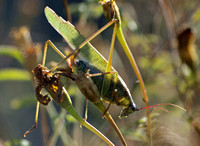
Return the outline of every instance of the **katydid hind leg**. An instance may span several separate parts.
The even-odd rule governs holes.
[[[53,68],[49,71],[53,71],[54,70],[61,64],[66,60],[72,56],[73,55],[75,55],[76,58],[77,54],[79,54],[80,51],[82,47],[83,47],[98,35],[110,26],[114,24],[116,24],[117,20],[113,19],[113,20],[109,22],[101,28],[91,36],[87,39],[80,45],[74,50],[66,56],[61,52],[59,51],[61,50],[57,49],[55,45],[49,40],[46,42],[46,44],[52,47],[63,59],[64,60],[62,60],[58,63],[56,67]],[[72,58],[74,58],[73,56]]]
[[[84,119],[82,120],[86,121],[87,120],[88,108],[88,102],[87,97],[85,101],[85,106]],[[82,128],[82,124],[80,124],[81,129]]]
[[[118,26],[118,24],[119,23],[115,22],[112,38],[110,49],[110,52],[107,65],[105,72],[111,72],[112,66],[112,58],[113,54],[114,46],[116,35],[117,30]],[[102,88],[101,95],[105,95],[107,93],[111,83],[112,75],[110,74],[106,75],[104,77]]]
[[[103,113],[102,115],[102,119],[104,119],[105,114],[107,113],[112,103],[113,102],[109,102],[109,103],[106,109]]]
[[[86,121],[87,120],[88,108],[88,100],[86,98],[85,107],[85,112],[84,116],[85,114],[84,120]]]
[[[45,62],[47,50],[48,46],[50,46],[53,50],[54,48],[54,52],[55,51],[64,59],[62,61],[57,64],[57,65],[50,69],[50,72],[54,71],[55,69],[67,59],[68,59],[57,47],[53,44],[54,43],[49,40],[47,40],[45,44],[44,50],[43,61],[42,65],[44,66],[45,63],[43,62]]]

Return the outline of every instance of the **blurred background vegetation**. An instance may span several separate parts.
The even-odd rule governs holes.
[[[150,102],[150,105],[160,103],[168,102],[180,105],[187,109],[187,113],[176,108],[167,106],[165,108],[169,110],[169,114],[159,110],[151,110],[152,122],[152,126],[153,144],[158,146],[162,144],[168,146],[191,145],[196,146],[200,145],[200,81],[198,57],[199,53],[200,10],[200,0],[153,0],[149,1],[143,0],[116,0],[120,9],[123,25],[123,30],[140,70],[145,82]],[[107,145],[87,129],[79,127],[80,125],[52,102],[47,108],[42,107],[40,112],[38,128],[24,138],[23,133],[32,127],[34,121],[36,100],[34,92],[33,81],[31,70],[39,63],[41,63],[41,55],[45,41],[49,39],[55,43],[62,50],[66,50],[67,45],[58,33],[48,24],[43,11],[45,6],[48,6],[65,19],[67,19],[63,0],[51,1],[53,0],[1,0],[0,3],[0,111],[0,145],[91,145]],[[107,23],[104,17],[102,7],[99,5],[97,0],[91,0],[77,1],[68,0],[69,7],[71,14],[71,21],[81,33],[87,38],[100,28]],[[145,111],[140,111],[135,113],[124,119],[119,120],[118,118],[121,108],[114,105],[111,105],[110,112],[118,125],[129,145],[147,145]],[[143,107],[144,103],[139,85],[132,69],[118,42],[116,42],[113,60],[113,65],[127,84],[135,102],[138,107]],[[88,121],[98,129],[117,145],[121,144],[115,132],[106,120],[102,118],[102,114],[91,104],[89,104]],[[108,59],[109,48],[112,32],[112,27],[90,42]],[[75,106],[79,113],[84,114],[84,98],[73,83],[67,80],[66,85]],[[47,62],[61,60],[50,48],[47,57]]]

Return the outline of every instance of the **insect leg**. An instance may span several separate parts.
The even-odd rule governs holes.
[[[109,103],[106,109],[103,113],[102,115],[102,119],[103,119],[105,115],[108,111],[112,103],[113,102],[109,102]]]
[[[111,101],[110,101],[108,106],[104,112],[103,113],[102,117],[104,117],[104,116],[109,109],[113,100],[114,101],[117,103],[118,103],[118,98],[115,97],[118,97],[117,93],[117,89],[115,89],[117,80],[117,77],[118,73],[114,71],[107,72],[103,73],[90,74],[89,71],[91,70],[88,70],[86,74],[86,76],[91,77],[97,76],[110,74],[114,74],[114,85],[113,89],[114,89],[111,96]],[[104,94],[101,94],[101,96],[104,96]]]
[[[39,107],[40,103],[38,100],[36,106],[35,118],[35,122],[31,129],[29,131],[25,132],[24,136],[25,138],[27,134],[33,131],[33,128],[34,130],[37,126],[38,121]],[[45,43],[43,55],[42,64],[44,67],[46,59],[47,47],[47,43]],[[39,95],[41,90],[42,90],[41,86],[39,87],[38,85],[36,89],[38,91],[35,93]],[[42,102],[45,104],[47,103],[47,105],[50,101],[50,97],[49,99],[48,97],[46,101],[48,102],[41,101]],[[37,99],[38,99],[39,96],[36,95]],[[41,100],[40,97],[39,99]]]
[[[117,89],[115,89],[116,85],[117,75],[117,73],[115,73],[114,85],[113,89],[114,89],[111,96],[111,100],[108,106],[102,116],[103,118],[104,116],[109,109],[111,105],[112,101],[115,101],[118,106],[119,101],[118,103],[118,96]]]
[[[37,126],[38,120],[39,107],[39,103],[37,100],[36,109],[35,118],[35,122],[31,129],[28,131],[27,131],[24,133],[24,137],[26,137],[26,135],[32,132]]]
[[[87,113],[88,109],[87,111],[88,105],[88,100],[86,98],[85,111],[85,115],[84,119],[86,122],[87,118],[87,115],[88,111]]]
[[[86,121],[87,119],[88,107],[88,99],[86,97],[85,104],[85,110],[84,119],[82,120]],[[81,129],[82,128],[82,124],[80,124]]]
[[[107,66],[105,72],[109,72],[111,71],[112,63],[112,58],[114,46],[116,34],[117,32],[118,24],[116,20],[114,27],[112,38],[111,44],[109,57]],[[109,74],[105,76],[104,77],[102,88],[101,95],[103,95],[108,92],[108,91],[110,84],[112,76],[113,75]]]
[[[62,98],[63,94],[63,86],[60,80],[60,76],[59,76],[57,81],[58,83],[57,82],[58,86],[58,97],[57,101],[58,103],[62,103],[63,101],[63,96]]]
[[[49,71],[53,71],[54,70],[66,60],[70,57],[75,54],[78,54],[80,51],[82,47],[83,47],[98,35],[110,26],[114,24],[117,24],[115,23],[119,20],[114,19],[112,20],[105,25],[96,32],[91,36],[83,42],[74,50],[66,56],[64,54],[60,54],[61,53],[49,39],[46,43],[48,43],[48,45],[50,45],[54,50],[55,48],[56,53],[58,50],[58,54],[64,59],[62,60],[58,63],[56,67],[53,68]]]
[[[44,65],[46,57],[46,54],[48,46],[52,46],[50,47],[53,48],[62,58],[66,58],[67,59],[65,55],[49,40],[47,40],[44,47],[44,52],[42,65]],[[50,70],[52,72],[54,70],[58,67],[58,65],[54,67]]]
[[[36,88],[35,90],[37,101],[38,101],[44,105],[48,105],[48,103],[52,100],[47,96],[49,95],[42,95],[41,92],[42,88],[43,90],[43,86],[39,84]]]

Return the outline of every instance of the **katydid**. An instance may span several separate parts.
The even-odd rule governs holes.
[[[112,62],[107,62],[104,58],[89,42],[100,33],[108,27],[119,22],[115,19],[112,20],[103,27],[97,31],[94,35],[90,37],[86,40],[75,28],[70,22],[65,20],[57,15],[53,10],[46,6],[45,10],[45,14],[49,22],[60,34],[66,41],[70,47],[74,49],[69,55],[57,64],[59,65],[73,55],[78,53],[84,58],[92,64],[92,65],[82,61],[78,61],[79,65],[77,65],[76,61],[69,59],[70,65],[72,69],[72,75],[76,77],[71,77],[67,72],[60,73],[66,76],[71,78],[75,78],[80,75],[78,73],[86,75],[88,79],[90,75],[87,76],[86,73],[91,70],[89,73],[92,77],[93,83],[91,81],[91,84],[95,85],[98,90],[99,100],[100,98],[106,101],[119,105],[124,107],[119,117],[121,118],[126,117],[130,114],[136,111],[141,110],[137,109],[129,90],[124,82],[117,72],[112,66],[108,67]],[[106,72],[116,72],[111,74],[111,78],[104,79]],[[103,83],[106,79],[110,83],[106,85],[107,90],[104,92]],[[113,35],[111,47],[111,50],[113,50],[114,39],[115,35]],[[100,75],[92,75],[92,72],[96,73],[100,73]],[[149,106],[150,108],[158,106],[157,105],[153,106]],[[53,44],[49,44],[50,46],[55,47]],[[148,107],[140,108],[142,109],[149,108]],[[51,70],[55,70],[57,66]],[[106,71],[106,68],[110,68],[110,69]],[[110,58],[113,56],[111,55],[108,57]],[[172,106],[173,104],[168,103]],[[80,65],[82,68],[79,68]],[[87,97],[87,94],[84,95]],[[95,98],[97,97],[92,97]]]

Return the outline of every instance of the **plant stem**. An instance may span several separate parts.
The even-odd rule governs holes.
[[[147,105],[148,107],[148,102],[149,103],[147,94],[144,83],[143,79],[140,73],[139,69],[133,56],[131,52],[124,36],[121,27],[121,19],[119,9],[115,1],[113,0],[108,2],[106,1],[101,1],[99,2],[103,5],[104,11],[104,13],[108,20],[116,19],[119,21],[115,23],[118,23],[117,36],[118,39],[124,51],[127,56],[129,61],[130,61],[131,65],[134,70],[137,77],[139,81],[142,91],[146,107]],[[152,146],[151,126],[151,122],[149,110],[147,107],[146,111],[147,119],[147,131],[149,145]],[[113,18],[112,19],[112,14],[115,17]]]
[[[117,133],[120,138],[120,139],[124,146],[127,146],[127,144],[121,132],[115,122],[112,117],[109,113],[110,112],[105,112],[107,111],[105,107],[102,102],[96,102],[98,103],[94,103],[97,107],[102,113],[105,118],[106,116],[106,118],[110,123]]]
[[[132,66],[132,68],[133,68],[138,79],[142,90],[143,96],[144,96],[145,106],[148,106],[148,102],[149,103],[147,94],[144,83],[143,79],[137,65],[133,56],[127,44],[121,28],[122,27],[118,27],[117,33],[117,37],[124,50],[124,51],[126,54]],[[150,115],[148,107],[146,110],[147,120],[147,127],[148,141],[150,146],[152,146],[152,142],[151,129],[151,122]]]
[[[72,105],[71,100],[66,90],[63,87],[63,101],[62,103],[58,103],[62,108],[66,109],[68,113],[72,115],[76,120],[80,122],[80,124],[81,124],[94,133],[98,136],[108,144],[110,145],[114,145],[113,143],[100,132],[94,127],[87,122],[88,121],[83,120],[83,119],[76,111]]]

